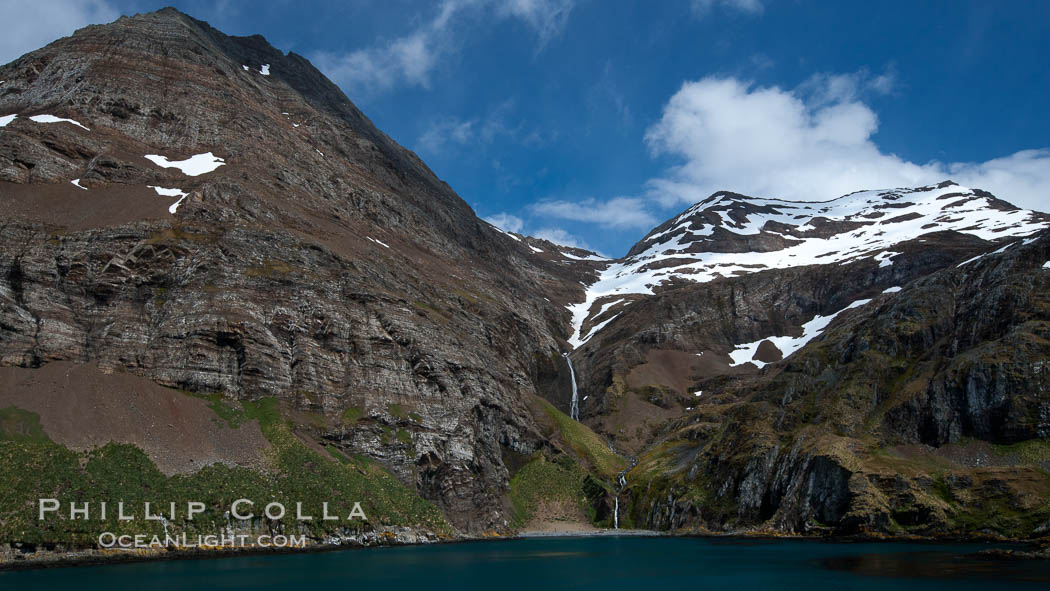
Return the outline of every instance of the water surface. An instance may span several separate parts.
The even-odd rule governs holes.
[[[597,537],[525,539],[268,556],[260,555],[221,559],[173,561],[0,573],[0,590],[73,589],[80,591],[132,589],[394,589],[440,590],[551,589],[631,589],[688,590],[813,589],[824,591],[907,589],[928,590],[1049,589],[1050,561],[992,560],[975,558],[972,553],[991,547],[983,544],[837,543],[803,540],[748,540],[732,539],[604,536]]]

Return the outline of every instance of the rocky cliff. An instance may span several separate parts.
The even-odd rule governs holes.
[[[662,529],[816,531],[938,535],[983,532],[1027,537],[1050,528],[1047,430],[1050,407],[1044,366],[1050,357],[1045,340],[1050,235],[1046,215],[1020,210],[988,194],[946,182],[935,187],[858,193],[825,203],[791,203],[718,193],[654,230],[623,259],[607,267],[574,312],[583,345],[573,353],[588,400],[584,406],[585,421],[639,459],[620,497],[635,525]]]
[[[1,67],[0,196],[8,213],[0,224],[0,363],[28,368],[69,360],[104,372],[128,372],[180,390],[247,402],[273,396],[299,420],[302,437],[376,460],[445,511],[455,525],[467,531],[505,528],[508,475],[503,453],[531,454],[544,445],[525,402],[537,391],[537,360],[559,355],[568,317],[563,305],[579,295],[578,269],[570,269],[476,218],[471,209],[415,156],[382,133],[329,81],[302,57],[277,51],[260,37],[230,37],[171,8],[83,30]],[[543,390],[556,400],[558,381]]]

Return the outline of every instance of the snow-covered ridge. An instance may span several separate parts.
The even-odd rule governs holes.
[[[750,197],[729,193],[717,193],[696,204],[650,234],[628,256],[604,268],[598,281],[587,287],[585,302],[568,306],[573,318],[572,343],[577,347],[582,341],[581,331],[597,301],[632,294],[649,295],[662,284],[675,281],[708,282],[716,279],[766,270],[820,264],[845,264],[871,257],[882,267],[893,265],[893,246],[932,232],[952,230],[988,240],[1011,237],[1026,236],[1050,226],[1050,217],[1030,211],[1014,208],[983,191],[946,182],[933,187],[855,192],[827,202],[800,202]]]

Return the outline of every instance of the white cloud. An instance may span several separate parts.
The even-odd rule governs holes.
[[[564,230],[559,228],[543,228],[531,233],[534,237],[549,241],[559,245],[574,248],[579,248],[594,251],[586,243],[575,236]]]
[[[502,212],[482,218],[489,223],[507,232],[520,233],[524,226],[523,219],[505,212]]]
[[[491,143],[498,137],[518,138],[522,133],[522,123],[510,125],[507,120],[513,108],[513,101],[506,101],[490,111],[487,116],[464,120],[454,117],[446,117],[433,121],[417,142],[420,149],[434,153],[439,152],[449,144],[470,145],[486,145]],[[534,132],[523,139],[524,144],[531,141]]]
[[[764,6],[762,0],[692,0],[692,9],[694,14],[698,17],[703,17],[707,15],[715,5],[745,13],[752,14],[761,14],[764,10]]]
[[[4,31],[0,38],[0,64],[5,64],[28,52],[35,50],[61,37],[72,34],[76,29],[92,24],[106,23],[114,20],[120,16],[119,12],[104,0],[51,0],[32,2],[17,0],[0,0],[0,22]]]
[[[687,83],[669,100],[659,121],[650,128],[645,138],[654,154],[667,154],[680,158],[682,162],[648,184],[650,197],[665,207],[693,203],[718,190],[727,189],[757,196],[809,200],[831,199],[856,190],[924,185],[949,178],[968,186],[986,189],[1021,207],[1046,209],[1046,187],[1050,185],[1050,150],[1029,150],[982,163],[914,163],[884,152],[871,140],[878,127],[878,116],[861,98],[868,92],[886,93],[893,89],[893,73],[872,77],[863,72],[857,74],[814,77],[795,90],[757,86],[734,78],[710,77]]]
[[[328,77],[344,87],[351,95],[377,94],[401,84],[429,88],[431,74],[443,57],[457,51],[457,26],[466,14],[487,14],[498,20],[512,18],[525,23],[538,36],[538,51],[563,30],[575,0],[513,0],[505,3],[492,0],[444,0],[433,17],[405,35],[381,42],[374,46],[346,53],[318,52],[311,56],[314,62]]]
[[[811,108],[842,102],[855,102],[870,94],[886,95],[893,91],[897,83],[895,67],[888,67],[883,74],[873,76],[866,68],[853,73],[835,74],[821,73],[813,75],[795,89],[794,93],[802,99]]]
[[[590,198],[581,201],[553,200],[541,201],[531,206],[531,210],[537,215],[576,221],[592,223],[605,228],[628,228],[649,229],[657,223],[657,218],[647,210],[645,200],[637,197],[616,197],[608,200],[602,201]]]
[[[575,0],[508,0],[498,5],[497,14],[503,16],[511,16],[520,19],[534,30],[538,38],[538,49],[542,49],[553,38],[560,34],[564,29],[567,23]]]

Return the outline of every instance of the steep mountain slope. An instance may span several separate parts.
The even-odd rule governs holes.
[[[1050,226],[1050,215],[1018,209],[984,191],[967,189],[947,180],[935,187],[860,192],[819,204],[751,198],[729,193],[716,193],[655,229],[632,248],[626,257],[603,268],[599,280],[588,286],[585,301],[569,306],[575,322],[570,342],[578,347],[572,357],[580,367],[591,408],[603,405],[602,393],[618,379],[640,387],[645,373],[651,384],[666,386],[685,396],[698,375],[712,376],[752,370],[799,348],[819,332],[819,325],[852,304],[997,247],[994,242],[1027,235]]]
[[[631,511],[636,522],[661,527],[739,528],[756,527],[794,531],[876,532],[932,535],[985,533],[1021,537],[1045,534],[1050,526],[1050,380],[1046,368],[1050,353],[1050,232],[964,265],[955,265],[917,280],[899,291],[878,295],[835,320],[822,338],[756,375],[738,375],[708,386],[694,410],[664,426],[660,444],[647,451],[630,477]]]
[[[990,532],[1029,536],[1049,518],[1045,415],[1050,412],[1042,366],[1050,359],[1042,324],[1050,277],[1045,270],[1050,220],[1045,214],[1020,210],[988,194],[946,182],[934,187],[855,193],[827,203],[794,203],[717,193],[654,230],[622,259],[607,266],[582,303],[571,305],[576,323],[572,358],[580,378],[584,421],[638,460],[620,497],[633,525],[662,528],[815,530],[970,534],[980,519],[999,516],[984,527]]]
[[[0,363],[30,368],[65,360],[93,367],[101,384],[111,372],[130,372],[159,384],[199,394],[220,394],[230,405],[274,396],[308,446],[328,445],[379,462],[424,497],[437,503],[457,527],[470,531],[507,527],[505,453],[530,454],[550,444],[537,430],[528,402],[538,390],[539,360],[560,358],[567,316],[563,305],[580,295],[578,271],[545,257],[475,217],[469,207],[416,157],[376,129],[339,90],[303,58],[275,50],[260,37],[233,38],[170,8],[84,29],[0,68],[0,198],[7,213],[0,227]],[[556,371],[543,390],[553,400],[562,392]],[[133,435],[110,432],[108,438],[134,443]]]

